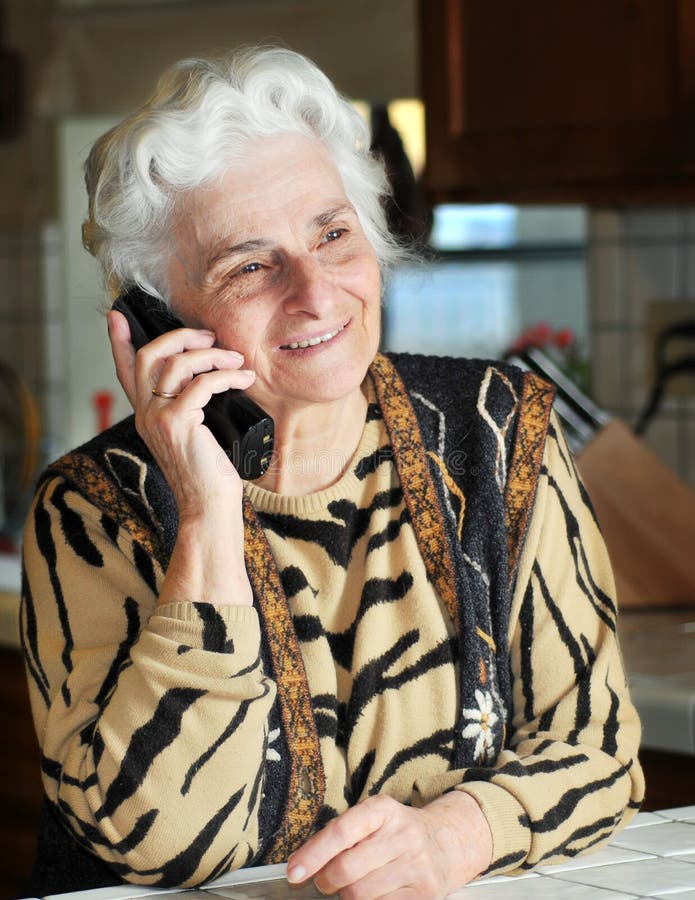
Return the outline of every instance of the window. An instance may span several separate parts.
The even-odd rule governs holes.
[[[462,356],[500,357],[522,334],[542,322],[547,334],[572,332],[576,351],[586,357],[588,349],[585,249],[586,217],[582,207],[552,208],[447,205],[435,208],[429,242],[433,252],[431,261],[403,266],[394,272],[385,295],[383,349]]]
[[[585,209],[576,206],[520,207],[502,204],[490,205],[445,204],[432,209],[432,222],[428,237],[429,261],[402,266],[395,271],[385,293],[383,348],[389,350],[498,358],[523,334],[540,324],[546,335],[573,335],[573,352],[586,358],[588,351],[585,250],[587,226]],[[387,106],[389,121],[398,130],[416,178],[421,178],[425,160],[423,107],[419,100],[394,101]],[[369,107],[360,106],[367,115]]]

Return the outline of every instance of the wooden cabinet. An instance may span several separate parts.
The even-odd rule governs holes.
[[[12,647],[0,646],[0,707],[2,711],[3,738],[0,744],[0,764],[2,775],[0,784],[0,897],[23,897],[34,859],[42,794],[40,771],[40,754],[31,716],[25,671],[20,651]]]
[[[426,109],[427,187],[431,201],[584,202],[598,204],[695,202],[695,0],[421,0],[421,78]]]

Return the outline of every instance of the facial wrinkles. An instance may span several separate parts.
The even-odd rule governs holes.
[[[293,278],[317,277],[317,269],[330,282],[334,273],[338,273],[341,267],[366,255],[368,248],[366,240],[354,222],[348,225],[348,230],[336,239],[322,244],[324,236],[321,231],[308,236],[299,247],[269,249],[270,241],[252,241],[260,250],[248,249],[245,243],[242,252],[237,252],[233,247],[229,257],[223,252],[219,254],[206,274],[201,288],[206,295],[222,299],[232,299],[242,302],[260,295],[272,294],[276,297],[292,287]],[[245,273],[243,267],[257,262],[261,268]],[[347,224],[344,220],[342,224],[335,224],[337,229]]]
[[[195,252],[197,265],[191,267],[199,277],[200,268],[208,265],[230,245],[251,241],[276,245],[286,229],[293,231],[293,240],[307,237],[302,233],[309,223],[298,218],[313,207],[316,216],[314,224],[318,230],[328,225],[331,218],[339,217],[344,209],[352,209],[345,195],[341,179],[334,168],[329,169],[325,185],[333,197],[316,209],[316,189],[314,168],[309,166],[287,167],[284,157],[265,153],[265,146],[262,142],[253,165],[232,170],[213,185],[182,197],[178,218],[188,224],[188,247]],[[280,223],[281,232],[274,232]]]
[[[352,278],[348,266],[373,254],[356,215],[345,195],[339,175],[330,171],[325,181],[329,190],[316,193],[313,170],[295,166],[288,170],[284,153],[280,166],[272,162],[263,170],[262,153],[259,171],[250,170],[248,178],[241,177],[243,172],[232,172],[212,188],[182,199],[178,263],[185,276],[189,324],[199,324],[215,329],[226,322],[229,335],[236,315],[246,315],[238,305],[254,300],[276,302],[295,274],[293,267],[302,254],[310,253],[329,280],[335,274],[337,287],[345,297],[361,300],[361,278]],[[289,342],[315,336],[343,325],[357,310],[338,302],[334,310],[311,327],[311,315],[299,307],[294,324],[284,319],[266,320],[265,347],[285,345]],[[268,264],[267,271],[238,275],[241,266],[256,261]],[[349,230],[336,240],[319,244],[328,229],[342,226]],[[269,306],[264,313],[254,305],[243,308],[253,315],[261,330],[264,316],[269,315]],[[227,248],[236,251],[228,255]]]

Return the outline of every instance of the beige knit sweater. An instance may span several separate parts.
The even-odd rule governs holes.
[[[494,760],[488,756],[489,696],[479,690],[462,736],[473,745],[476,770],[452,771],[449,764],[458,704],[456,635],[446,609],[428,579],[415,541],[382,419],[368,420],[357,453],[340,480],[324,492],[302,497],[277,496],[250,484],[247,490],[264,526],[285,588],[304,659],[327,781],[321,822],[371,793],[384,792],[406,803],[423,804],[450,788],[464,790],[479,802],[492,828],[495,863],[523,854],[524,868],[603,842],[635,813],[644,792],[638,760],[639,722],[628,697],[618,643],[596,595],[614,592],[609,560],[598,528],[583,500],[567,448],[554,420],[546,443],[534,510],[520,561],[509,630],[514,698],[506,750]],[[277,753],[267,719],[276,691],[261,662],[259,620],[253,607],[221,608],[229,653],[203,650],[204,619],[197,608],[184,600],[155,609],[163,572],[134,539],[56,477],[38,493],[25,531],[26,599],[22,622],[25,640],[35,642],[40,676],[29,678],[37,734],[45,757],[44,784],[47,795],[62,807],[79,839],[131,881],[154,884],[165,867],[201,836],[213,815],[225,820],[187,884],[200,883],[225,866],[243,866],[258,846],[258,808]],[[395,648],[388,668],[373,672],[373,660],[389,646]],[[63,538],[68,518],[72,534],[81,522],[81,545]],[[65,667],[65,616],[69,621],[71,667]],[[577,516],[577,533],[568,532],[568,508]],[[379,465],[364,466],[380,447]],[[129,652],[124,650],[134,632],[140,632]]]

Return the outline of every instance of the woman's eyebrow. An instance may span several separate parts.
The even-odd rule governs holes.
[[[348,202],[343,202],[319,214],[312,220],[312,224],[319,227],[324,227],[332,223],[335,218],[347,214],[355,214],[354,206]]]
[[[231,245],[224,246],[219,251],[215,251],[209,258],[206,267],[208,271],[216,264],[223,259],[236,255],[245,253],[256,250],[267,249],[270,245],[269,241],[262,239],[251,239]]]
[[[220,261],[236,255],[254,251],[268,249],[271,245],[271,241],[261,238],[255,238],[224,246],[220,249],[213,251],[207,262],[206,271],[210,270]],[[332,223],[336,218],[346,214],[355,215],[354,206],[348,202],[341,202],[318,214],[311,221],[309,226],[321,228],[325,227]]]

